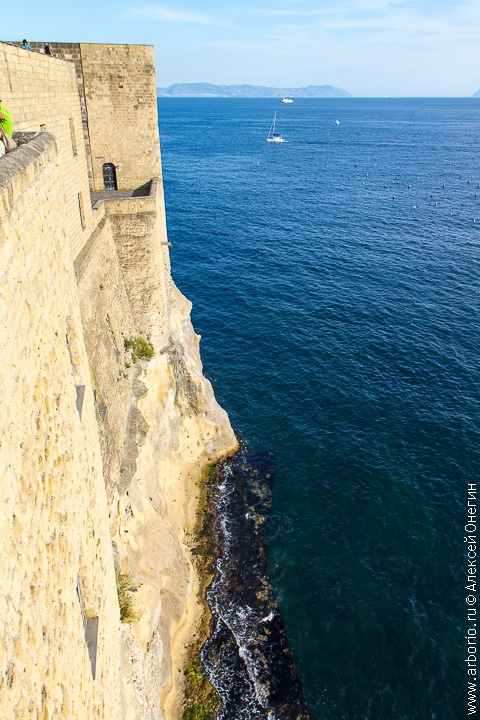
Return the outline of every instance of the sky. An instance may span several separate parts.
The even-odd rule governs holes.
[[[264,85],[281,88],[328,84],[342,88],[357,97],[469,97],[480,88],[480,0],[228,0],[150,2],[146,0],[83,0],[68,4],[63,0],[24,0],[20,12],[1,13],[0,36],[2,40],[26,39],[52,42],[135,43],[155,45],[157,86],[164,87],[174,83],[197,82]]]

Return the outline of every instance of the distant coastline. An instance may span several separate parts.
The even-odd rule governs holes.
[[[340,88],[329,85],[316,86],[312,85],[300,88],[278,88],[263,86],[245,85],[217,85],[206,83],[177,83],[165,88],[156,88],[158,97],[226,97],[249,98],[280,98],[284,97],[295,98],[332,98],[353,97],[350,93]]]

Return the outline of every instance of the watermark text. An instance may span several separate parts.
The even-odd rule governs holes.
[[[466,632],[465,639],[467,678],[467,716],[476,716],[477,690],[477,488],[476,483],[468,483],[467,488],[467,499],[465,534],[464,538],[466,562],[466,583],[465,587],[466,619]]]

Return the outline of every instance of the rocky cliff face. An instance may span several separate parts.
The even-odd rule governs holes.
[[[75,262],[85,342],[98,411],[97,416],[117,573],[130,576],[136,591],[132,595],[139,621],[122,626],[122,665],[123,701],[126,719],[180,718],[184,649],[190,644],[203,612],[191,551],[198,496],[197,483],[206,464],[217,461],[236,450],[237,443],[226,413],[217,405],[211,385],[203,376],[198,340],[190,320],[191,303],[178,291],[171,278],[162,189],[159,180],[148,197],[108,199],[98,207],[97,229]],[[138,359],[130,348],[139,337],[152,345],[155,354],[151,360]]]
[[[170,280],[169,285],[170,310],[168,342],[150,362],[143,364],[137,382],[140,389],[138,408],[145,422],[146,432],[136,463],[136,471],[124,494],[119,496],[111,519],[114,538],[119,551],[119,562],[122,572],[131,573],[136,588],[135,605],[141,616],[138,622],[123,628],[122,637],[123,679],[128,719],[181,718],[181,700],[185,651],[197,631],[203,610],[199,595],[199,579],[195,573],[191,552],[199,493],[198,480],[205,465],[218,460],[233,452],[237,446],[227,415],[216,402],[210,383],[203,377],[199,348],[199,337],[194,332],[190,320],[190,304]]]

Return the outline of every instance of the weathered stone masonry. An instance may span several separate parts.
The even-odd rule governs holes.
[[[189,320],[190,306],[171,281],[162,186],[152,47],[51,43],[56,58],[0,42],[0,98],[12,114],[15,130],[37,134],[32,140],[0,160],[0,715],[2,719],[49,718],[126,720],[180,717],[181,652],[199,613],[189,602],[196,584],[184,532],[195,521],[194,483],[203,465],[233,450],[236,442],[225,414],[216,404],[209,383],[202,377],[198,343]],[[135,576],[141,622],[121,629],[116,592],[114,557],[117,566]],[[157,355],[149,364],[133,364],[123,340],[139,336],[151,340]],[[103,190],[103,164],[114,165],[119,191],[97,197],[90,192]],[[195,403],[181,390],[186,381],[195,391]]]

